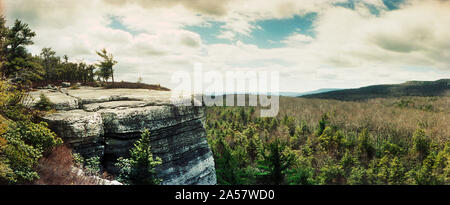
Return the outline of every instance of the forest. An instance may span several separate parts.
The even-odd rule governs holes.
[[[248,185],[405,185],[435,185],[450,184],[450,137],[448,121],[449,109],[448,108],[448,97],[407,97],[384,99],[380,98],[355,102],[331,100],[281,97],[280,112],[277,118],[261,118],[258,114],[258,108],[248,107],[207,107],[207,134],[216,162],[218,184],[227,185],[243,184]]]

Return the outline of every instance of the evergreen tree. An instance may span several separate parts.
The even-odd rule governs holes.
[[[276,185],[280,185],[284,183],[285,173],[292,164],[295,158],[295,155],[287,150],[287,146],[283,143],[277,138],[271,143],[264,148],[267,150],[262,153],[263,159],[259,161],[259,167],[261,171],[259,174],[264,182],[270,184]]]
[[[150,140],[150,133],[147,129],[141,134],[141,139],[136,142],[130,152],[131,157],[127,159],[119,158],[116,164],[120,169],[119,180],[126,183],[131,184],[140,185],[138,184],[147,185],[153,185],[160,184],[161,180],[157,178],[155,168],[163,162],[159,157],[154,157],[151,151]]]
[[[109,53],[108,53],[106,49],[103,49],[100,51],[95,52],[103,59],[97,64],[97,68],[98,67],[100,72],[98,74],[102,77],[104,81],[108,81],[108,80],[111,76],[113,84],[114,82],[114,73],[113,66],[117,64],[117,61],[115,61],[113,55]]]
[[[3,62],[2,65],[2,73],[4,77],[9,78],[14,78],[14,80],[20,83],[29,83],[33,80],[41,79],[41,76],[45,73],[37,58],[28,53],[25,47],[33,44],[32,38],[36,35],[29,27],[27,24],[23,23],[19,20],[16,20],[12,28],[6,28],[4,25],[4,19],[2,19],[0,24],[3,24],[0,29],[2,34],[2,43],[1,54]]]

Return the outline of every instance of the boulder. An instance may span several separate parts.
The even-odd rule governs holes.
[[[61,86],[62,84],[62,88],[63,87],[67,88],[71,86],[71,83],[69,82],[62,82]]]

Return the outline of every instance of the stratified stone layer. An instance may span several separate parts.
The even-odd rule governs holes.
[[[151,91],[144,89],[107,89],[87,87],[82,87],[76,90],[62,89],[58,91],[52,90],[41,90],[31,93],[32,105],[39,101],[40,92],[46,95],[54,104],[58,112],[44,116],[43,120],[49,123],[50,128],[56,132],[64,141],[72,146],[74,150],[86,157],[101,156],[103,167],[110,173],[117,173],[114,164],[119,157],[129,157],[129,151],[135,142],[139,139],[142,132],[147,128],[151,133],[151,142],[152,152],[163,160],[163,164],[157,168],[157,173],[163,180],[163,184],[171,185],[216,184],[216,177],[212,153],[208,145],[204,126],[205,112],[203,107],[186,106],[182,107],[174,106],[171,101],[171,93],[164,91]]]

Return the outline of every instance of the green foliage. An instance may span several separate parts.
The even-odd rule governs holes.
[[[330,164],[331,165],[326,165],[320,169],[320,175],[318,176],[319,184],[325,185],[330,184],[342,184],[342,183],[344,179],[344,171],[342,167],[343,166]]]
[[[150,140],[150,132],[146,129],[142,134],[140,139],[135,143],[133,148],[130,151],[130,158],[126,159],[120,157],[116,165],[119,169],[119,175],[118,180],[125,183],[138,185],[141,184],[153,185],[161,183],[161,180],[157,177],[155,168],[163,162],[159,157],[154,157],[151,151]]]
[[[325,130],[326,126],[329,122],[328,121],[328,116],[327,114],[323,114],[320,121],[319,122],[318,127],[317,125],[316,135],[322,135],[323,131]]]
[[[33,147],[33,146],[26,144],[22,139],[21,141],[21,136],[16,133],[12,134],[8,133],[9,136],[1,137],[7,141],[6,146],[2,152],[3,153],[2,157],[4,162],[8,162],[5,165],[13,172],[5,179],[0,180],[10,184],[13,183],[24,183],[32,181],[38,178],[37,172],[35,172],[34,167],[37,163],[39,158],[42,157],[42,150]]]
[[[51,102],[49,98],[44,95],[42,92],[40,95],[40,99],[35,105],[36,108],[43,111],[47,111],[51,110],[54,106],[54,103]]]
[[[285,174],[287,170],[291,167],[293,163],[295,158],[295,154],[283,143],[281,143],[279,139],[275,139],[273,142],[268,144],[262,154],[263,159],[258,162],[258,168],[262,171],[258,174],[264,182],[269,184],[280,185],[285,183]]]
[[[414,134],[413,137],[413,147],[412,151],[416,153],[422,159],[426,156],[427,156],[429,152],[430,146],[431,141],[430,140],[426,135],[424,130],[422,129],[417,129]]]
[[[100,158],[99,156],[96,156],[86,159],[84,167],[85,172],[89,175],[100,175],[101,171],[101,165]]]
[[[81,154],[77,153],[72,153],[73,163],[74,161],[75,166],[82,167],[84,166],[85,160],[83,156]]]
[[[367,174],[367,170],[361,167],[353,167],[352,166],[351,171],[348,177],[347,184],[352,185],[364,185],[368,184]]]
[[[317,183],[314,178],[314,171],[312,168],[308,167],[297,167],[299,168],[294,168],[287,171],[287,181],[289,185],[314,185]]]
[[[339,148],[344,142],[343,133],[340,131],[334,131],[331,127],[327,127],[321,132],[323,133],[319,136],[318,140],[322,147],[328,150],[334,149],[335,150],[339,149]]]
[[[2,43],[0,52],[2,63],[1,62],[2,67],[1,70],[4,77],[9,78],[13,78],[15,82],[23,84],[27,84],[34,80],[39,79],[43,73],[42,66],[38,63],[36,58],[34,58],[27,52],[26,47],[33,44],[32,38],[35,36],[35,33],[31,30],[27,24],[23,23],[19,20],[16,20],[13,26],[10,28],[5,27],[5,22],[2,16],[1,27],[2,27],[1,38],[6,40]]]
[[[31,117],[25,112],[27,111],[21,103],[24,95],[22,91],[18,91],[15,86],[12,86],[7,83],[0,81],[0,157],[0,183],[5,184],[20,184],[29,183],[39,177],[35,169],[39,159],[45,154],[51,151],[53,147],[62,143],[61,139],[57,138],[55,134],[48,128],[45,122],[36,123],[31,121]]]
[[[450,184],[450,142],[443,145],[436,143],[420,129],[413,134],[407,136],[399,135],[396,129],[390,129],[381,134],[373,131],[374,127],[365,123],[354,130],[348,130],[341,124],[334,124],[335,121],[326,114],[322,115],[313,134],[309,129],[305,121],[300,121],[286,114],[279,118],[260,118],[249,114],[248,108],[241,108],[215,107],[207,109],[207,138],[213,152],[216,164],[216,173],[219,184],[285,184],[300,185],[323,184],[347,184],[354,185],[387,184],[395,185],[402,184]],[[424,158],[415,157],[424,154]]]
[[[42,157],[45,152],[49,152],[53,147],[62,143],[61,139],[57,138],[55,134],[47,128],[47,125],[44,121],[38,124],[30,122],[18,122],[16,123],[11,123],[6,133],[2,137],[7,141],[6,147],[4,151],[4,155],[7,160],[9,167],[14,173],[13,177],[7,182],[12,183],[23,183],[31,181],[38,178],[38,174],[34,170],[35,165],[37,164],[40,157]]]
[[[374,155],[376,151],[371,141],[371,138],[368,133],[367,129],[365,129],[359,134],[358,138],[357,147],[358,147],[358,151],[361,152],[363,158],[367,159],[371,159]]]
[[[111,77],[114,84],[114,71],[113,66],[118,63],[115,61],[113,56],[104,49],[103,49],[100,51],[95,52],[103,59],[97,65],[98,69],[99,67],[98,76],[100,76],[105,81],[109,81],[107,80]]]

